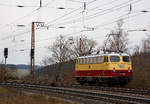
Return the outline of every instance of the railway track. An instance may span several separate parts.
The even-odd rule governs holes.
[[[138,89],[125,88],[117,87],[108,87],[94,86],[85,86],[76,85],[69,87],[72,88],[76,88],[83,89],[87,89],[99,91],[105,91],[118,92],[132,94],[144,96],[142,95],[146,96],[149,96],[150,98],[150,90],[146,90],[142,89],[144,90]]]
[[[9,83],[2,83],[0,84],[6,87],[11,87],[18,88],[30,91],[39,92],[41,92],[47,94],[59,95],[66,96],[70,96],[74,99],[78,99],[78,101],[85,99],[84,100],[82,103],[87,104],[89,104],[90,101],[92,101],[96,104],[101,104],[98,102],[102,101],[114,103],[119,103],[136,104],[150,104],[150,98],[139,97],[127,95],[117,94],[114,93],[114,94],[107,92],[103,93],[105,92],[98,92],[91,90],[93,91],[89,90],[90,91],[86,90],[71,88],[59,87],[43,86],[39,85],[25,84]],[[89,101],[88,102],[84,102],[85,101]]]

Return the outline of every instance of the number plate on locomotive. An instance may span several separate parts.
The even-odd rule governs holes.
[[[120,73],[120,75],[125,75],[127,73]]]

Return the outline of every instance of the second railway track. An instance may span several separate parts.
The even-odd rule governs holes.
[[[140,97],[127,95],[111,93],[107,92],[99,92],[91,90],[88,91],[86,90],[71,88],[58,87],[44,86],[39,85],[25,84],[9,83],[4,83],[0,84],[6,87],[10,87],[19,88],[26,90],[37,92],[41,92],[43,93],[50,94],[50,93],[54,95],[55,94],[59,94],[64,96],[65,95],[71,96],[75,99],[76,98],[80,98],[80,100],[84,99],[86,101],[95,101],[95,103],[100,104],[99,101],[102,101],[114,103],[119,103],[136,104],[149,104],[150,102],[150,98]],[[86,104],[88,104],[87,102]]]
[[[103,91],[118,92],[125,93],[138,95],[145,96],[149,96],[150,98],[150,90],[146,90],[142,89],[144,90],[138,89],[125,88],[117,87],[108,87],[104,86],[106,87],[102,86],[104,87],[100,86],[85,86],[76,85],[69,87],[72,88],[85,89],[89,90],[87,89],[98,91]],[[68,86],[63,86],[66,87]]]

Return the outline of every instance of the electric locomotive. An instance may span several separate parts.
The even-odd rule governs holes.
[[[84,83],[93,84],[100,84],[104,83],[109,84],[114,84],[125,85],[131,81],[132,79],[132,70],[131,59],[129,55],[124,53],[108,53],[110,54],[93,55],[85,56],[81,56],[76,60],[75,71],[75,76],[77,80],[80,84],[86,84]]]

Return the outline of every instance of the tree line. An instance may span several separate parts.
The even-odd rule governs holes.
[[[104,40],[103,45],[99,46],[98,47],[98,42],[93,39],[89,39],[88,37],[82,35],[77,37],[72,37],[66,38],[65,36],[61,35],[59,35],[56,39],[53,44],[48,47],[49,53],[51,53],[51,57],[47,57],[42,60],[41,64],[44,65],[49,65],[51,64],[64,62],[70,60],[76,59],[79,56],[84,56],[92,54],[98,54],[102,52],[104,53],[109,52],[113,52],[126,53],[131,54],[129,47],[128,49],[130,41],[128,37],[129,35],[123,28],[123,23],[124,25],[123,19],[119,19],[117,23],[116,28],[106,35],[107,38]],[[150,36],[147,36],[147,39],[143,40],[142,39],[143,46],[132,46],[134,47],[132,51],[132,56],[134,53],[143,52],[149,52],[149,49],[150,47],[148,47],[150,42]]]

